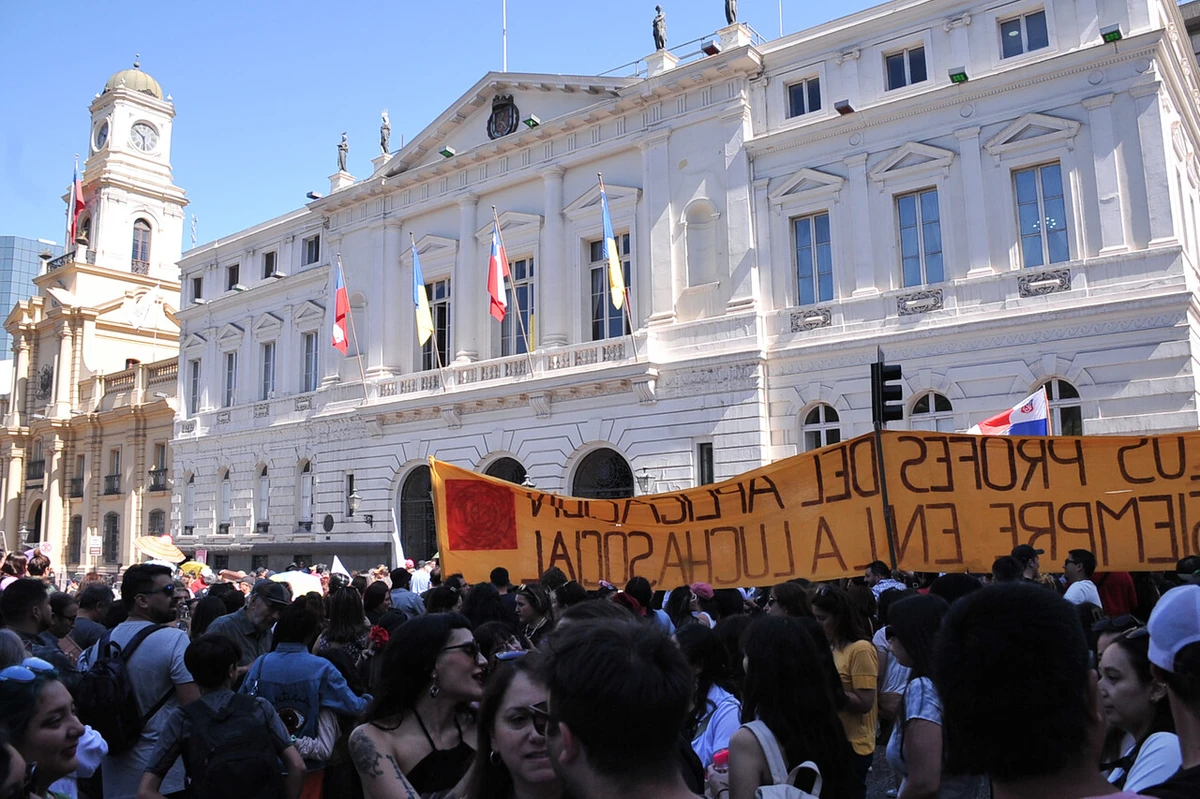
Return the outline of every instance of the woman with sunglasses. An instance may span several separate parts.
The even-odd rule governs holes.
[[[909,671],[909,677],[887,747],[887,758],[890,768],[902,779],[897,799],[916,799],[920,797],[937,797],[941,799],[974,799],[980,787],[976,778],[943,773],[944,747],[941,702],[930,676],[935,636],[950,605],[937,595],[919,595],[902,599],[889,608],[886,635],[893,659]]]
[[[784,616],[797,618],[806,617],[811,618],[813,614],[807,593],[804,587],[794,582],[785,582],[775,585],[770,591],[766,606],[766,611],[768,615]]]
[[[75,715],[73,699],[50,664],[37,658],[28,658],[20,665],[10,666],[0,671],[0,728],[8,737],[13,747],[26,764],[25,779],[21,793],[13,795],[31,799],[58,798],[64,795],[50,792],[50,785],[75,772],[79,765],[78,750],[85,728]]]
[[[1156,785],[1170,778],[1181,767],[1181,751],[1164,683],[1153,676],[1148,655],[1150,639],[1145,628],[1138,627],[1115,639],[1103,652],[1100,662],[1099,690],[1106,720],[1110,727],[1123,732],[1124,737],[1120,745],[1121,757],[1114,762],[1102,764],[1110,783],[1127,792],[1136,793],[1144,788]]]
[[[361,778],[365,799],[390,799],[405,796],[401,787],[408,783],[420,796],[454,788],[466,774],[474,758],[478,730],[468,708],[482,698],[486,662],[472,634],[469,621],[459,614],[446,613],[421,616],[399,626],[382,654],[381,682],[376,688],[376,698],[364,715],[364,723],[351,733],[348,749]]]
[[[504,662],[489,680],[478,714],[479,744],[465,795],[466,799],[561,799],[563,788],[548,759],[545,740],[547,688],[538,678],[539,654],[531,652]]]
[[[515,604],[518,617],[523,628],[522,634],[532,648],[538,647],[554,627],[554,617],[549,593],[542,585],[521,585],[517,590]]]

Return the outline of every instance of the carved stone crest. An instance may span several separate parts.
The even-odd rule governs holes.
[[[519,123],[519,111],[514,102],[512,95],[497,95],[493,101],[492,112],[487,123],[487,131],[490,139],[497,139],[515,132]]]
[[[49,400],[53,390],[53,369],[49,364],[42,367],[38,376],[36,398],[40,400]]]

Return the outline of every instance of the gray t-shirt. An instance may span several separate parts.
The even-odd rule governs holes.
[[[904,699],[900,714],[886,749],[887,762],[894,772],[904,778],[908,777],[908,766],[904,756],[903,742],[906,723],[911,720],[920,719],[942,726],[942,706],[940,698],[930,679],[925,676],[910,680],[904,693]],[[943,771],[937,799],[973,799],[978,793],[981,780],[972,776],[950,775]]]
[[[158,712],[146,722],[139,741],[132,749],[119,756],[110,755],[104,759],[102,766],[104,799],[134,799],[143,774],[160,736],[171,716],[171,712],[180,706],[173,690],[178,685],[192,683],[193,679],[184,664],[184,654],[189,642],[187,634],[178,629],[167,627],[150,634],[135,651],[128,664],[128,673],[141,713],[146,714],[168,693],[169,699]],[[152,623],[138,620],[125,622],[112,629],[110,640],[120,646],[127,644],[139,630]],[[168,794],[184,789],[184,768],[180,759],[173,766],[162,783],[161,793]],[[81,668],[87,668],[96,658],[98,643],[85,652],[81,659]]]

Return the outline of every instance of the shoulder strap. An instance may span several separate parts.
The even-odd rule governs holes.
[[[760,720],[755,720],[742,726],[752,731],[759,743],[768,763],[773,784],[785,784],[788,779],[788,771],[784,757],[776,737],[766,724]]]
[[[144,628],[134,635],[121,651],[121,659],[127,664],[134,653],[145,639],[158,630],[163,629],[164,625],[155,624]]]
[[[792,770],[788,775],[787,780],[788,785],[795,786],[795,780],[798,774],[802,771],[811,771],[815,773],[815,777],[811,791],[806,794],[819,799],[823,785],[823,779],[818,766],[812,761],[805,761]]]

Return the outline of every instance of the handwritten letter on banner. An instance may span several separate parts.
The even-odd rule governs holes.
[[[859,574],[870,561],[883,560],[913,571],[989,571],[994,560],[1022,542],[1046,550],[1045,566],[1055,567],[1073,547],[1096,552],[1100,570],[1164,570],[1186,554],[1200,554],[1200,433],[1136,437],[988,437],[920,432],[885,432],[882,441],[895,536],[889,547],[878,475],[878,454],[871,434],[781,461],[715,485],[619,500],[576,499],[517,486],[431,459],[436,519],[444,573],[462,572],[471,581],[485,581],[494,566],[506,566],[515,581],[531,582],[552,565],[593,589],[603,579],[619,587],[637,574],[664,588],[700,580],[721,587],[773,584],[793,577],[823,580]]]

